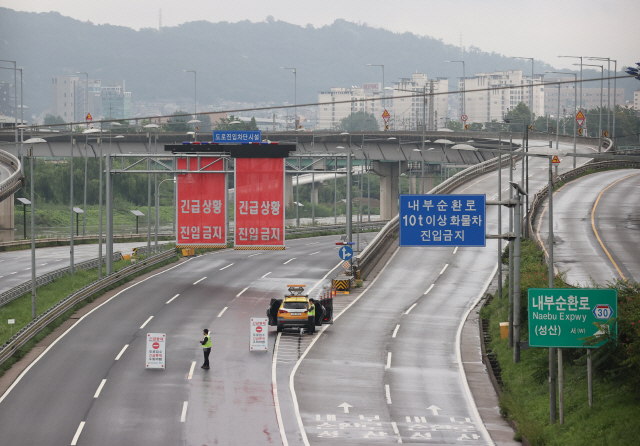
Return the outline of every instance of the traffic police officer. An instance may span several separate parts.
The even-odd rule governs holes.
[[[204,338],[200,343],[202,344],[204,356],[204,364],[200,368],[206,369],[210,369],[209,362],[209,357],[211,350],[212,342],[209,333],[209,329],[203,329]]]
[[[309,304],[310,306],[308,312],[308,330],[309,334],[313,334],[315,330],[315,306],[311,300],[309,300]]]

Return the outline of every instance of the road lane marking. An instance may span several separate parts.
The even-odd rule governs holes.
[[[397,424],[396,422],[391,422],[391,424],[395,434],[398,436],[398,443],[402,443],[402,440],[398,429]]]
[[[245,288],[236,295],[236,297],[240,297],[240,295],[241,295],[247,290],[248,290],[249,287],[247,287]]]
[[[310,243],[304,245],[306,246],[318,244],[321,242],[313,242],[315,243]]]
[[[392,404],[391,400],[390,391],[390,387],[387,383],[385,386],[385,391],[387,402],[387,404]]]
[[[265,278],[272,273],[270,272],[269,272],[265,274],[260,278]]]
[[[0,398],[0,404],[6,398],[33,366],[35,366],[46,353],[80,323],[85,318],[123,293],[137,286],[146,281],[186,264],[193,259],[188,259],[183,262],[159,272],[134,283],[118,292],[99,305],[94,308],[78,319],[78,321],[66,330],[62,335],[57,338],[33,361],[26,368],[13,382]],[[215,254],[228,251],[226,250],[221,250],[211,253]]]
[[[388,352],[387,358],[387,362],[385,368],[385,370],[388,370],[391,366],[391,364],[392,352]]]
[[[200,279],[193,283],[193,285],[195,285],[202,281],[206,279],[207,278],[206,276],[204,277],[201,279]]]
[[[597,239],[600,245],[611,262],[623,280],[627,281],[625,276],[606,248],[597,231],[595,225],[595,215],[597,206],[600,200],[602,195],[610,188],[616,184],[628,178],[638,175],[637,173],[620,179],[612,183],[608,187],[601,191],[596,200],[592,209],[591,216],[591,222],[592,228]]]
[[[279,402],[277,386],[276,373],[277,360],[279,349],[279,345],[281,338],[281,333],[277,333],[272,362],[272,384],[274,403],[275,408],[276,412],[276,417],[279,428],[283,446],[288,446],[288,442],[282,419],[281,411]]]
[[[414,303],[405,313],[405,314],[409,314],[412,309],[418,304],[416,303]]]
[[[292,259],[287,260],[289,261],[284,262],[284,264],[287,264],[296,258],[292,258]]]
[[[456,254],[458,249],[458,247],[456,247],[453,252],[453,254]]]
[[[142,325],[141,327],[140,325],[140,329],[143,329],[147,324],[153,317],[154,316],[150,316]]]
[[[314,255],[319,253],[322,251],[317,251],[319,252],[315,252],[308,255]]]
[[[232,263],[222,268],[220,268],[220,272],[221,271],[233,265],[235,263]]]
[[[263,253],[255,253],[257,254],[253,254],[246,257],[251,257],[260,255]]]
[[[49,263],[44,263],[39,266],[44,266],[48,264]]]
[[[307,354],[324,331],[329,326],[324,324],[302,354],[298,359],[294,367],[289,376],[289,387],[294,407],[294,410],[300,433],[305,446],[310,446],[306,431],[300,414],[300,411],[294,384],[295,375],[300,364],[305,358]],[[352,306],[357,303],[360,298],[364,296],[367,292],[377,281],[382,275],[388,266],[399,252],[399,246],[387,261],[376,277],[362,293],[357,297],[338,314],[334,318],[334,322]],[[323,277],[308,293],[308,294],[321,283],[336,269],[340,266],[342,262],[340,262]]]
[[[80,422],[79,426],[71,442],[71,446],[75,446],[76,445],[80,435],[82,431],[85,424],[85,421],[81,421],[83,422]]]
[[[186,416],[188,404],[188,400],[183,403],[183,407],[180,420],[181,422],[185,422],[186,420]]]
[[[190,368],[187,378],[189,380],[191,380],[193,376],[195,365],[196,367],[196,361],[193,361]]]
[[[424,295],[428,294],[435,285],[436,284],[432,284],[423,294]]]
[[[394,330],[392,336],[392,338],[396,338],[397,333],[400,327],[400,325],[397,325]]]
[[[13,272],[11,273],[9,274],[11,275],[15,274],[18,272]]]
[[[107,380],[105,379],[103,379],[100,384],[94,395],[94,399],[99,397],[99,395],[101,391]]]
[[[165,303],[168,304],[178,297],[181,294],[176,294],[175,296],[170,299],[170,300]]]
[[[480,300],[484,295],[489,286],[493,280],[498,268],[497,261],[493,270],[489,275],[487,280],[476,298],[463,315],[457,330],[455,346],[459,371],[461,375],[468,402],[472,409],[476,421],[487,443],[492,444],[493,442],[484,423],[481,418],[474,399],[472,395],[462,361],[461,354],[461,336],[465,321],[470,313],[477,305]]]
[[[221,317],[228,307],[224,307],[220,312],[217,317]]]
[[[115,359],[116,361],[119,360],[127,348],[128,348],[129,344],[126,344],[119,353]]]
[[[440,271],[440,275],[442,275],[449,265],[450,264],[445,264],[445,265],[441,272]]]

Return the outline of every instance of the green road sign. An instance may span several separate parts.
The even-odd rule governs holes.
[[[596,348],[602,345],[605,341],[592,345],[586,345],[586,338],[604,333],[606,326],[601,331],[596,324],[608,324],[608,330],[617,338],[617,324],[614,318],[617,318],[617,289],[546,289],[528,289],[528,300],[529,346],[534,347],[584,348]]]

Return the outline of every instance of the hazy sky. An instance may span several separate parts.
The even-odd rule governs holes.
[[[508,0],[450,0],[446,1],[412,0],[294,0],[242,0],[238,1],[184,0],[0,0],[0,5],[17,10],[34,12],[57,11],[66,16],[99,24],[107,23],[135,28],[151,27],[158,28],[160,8],[163,26],[172,26],[197,20],[237,22],[243,20],[260,22],[270,15],[279,20],[301,25],[312,24],[316,27],[327,25],[339,18],[397,32],[410,32],[420,35],[429,35],[450,44],[469,46],[474,46],[488,52],[495,52],[510,56],[534,57],[560,68],[572,68],[572,60],[556,58],[560,54],[607,57],[618,60],[618,67],[640,62],[640,54],[637,36],[640,0],[540,0],[534,1]]]

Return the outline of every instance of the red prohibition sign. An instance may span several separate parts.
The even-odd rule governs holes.
[[[159,349],[160,345],[158,342],[154,342],[152,345],[153,349]]]
[[[262,328],[261,326],[257,326],[256,329],[255,329],[257,333],[261,333],[262,332]]]

